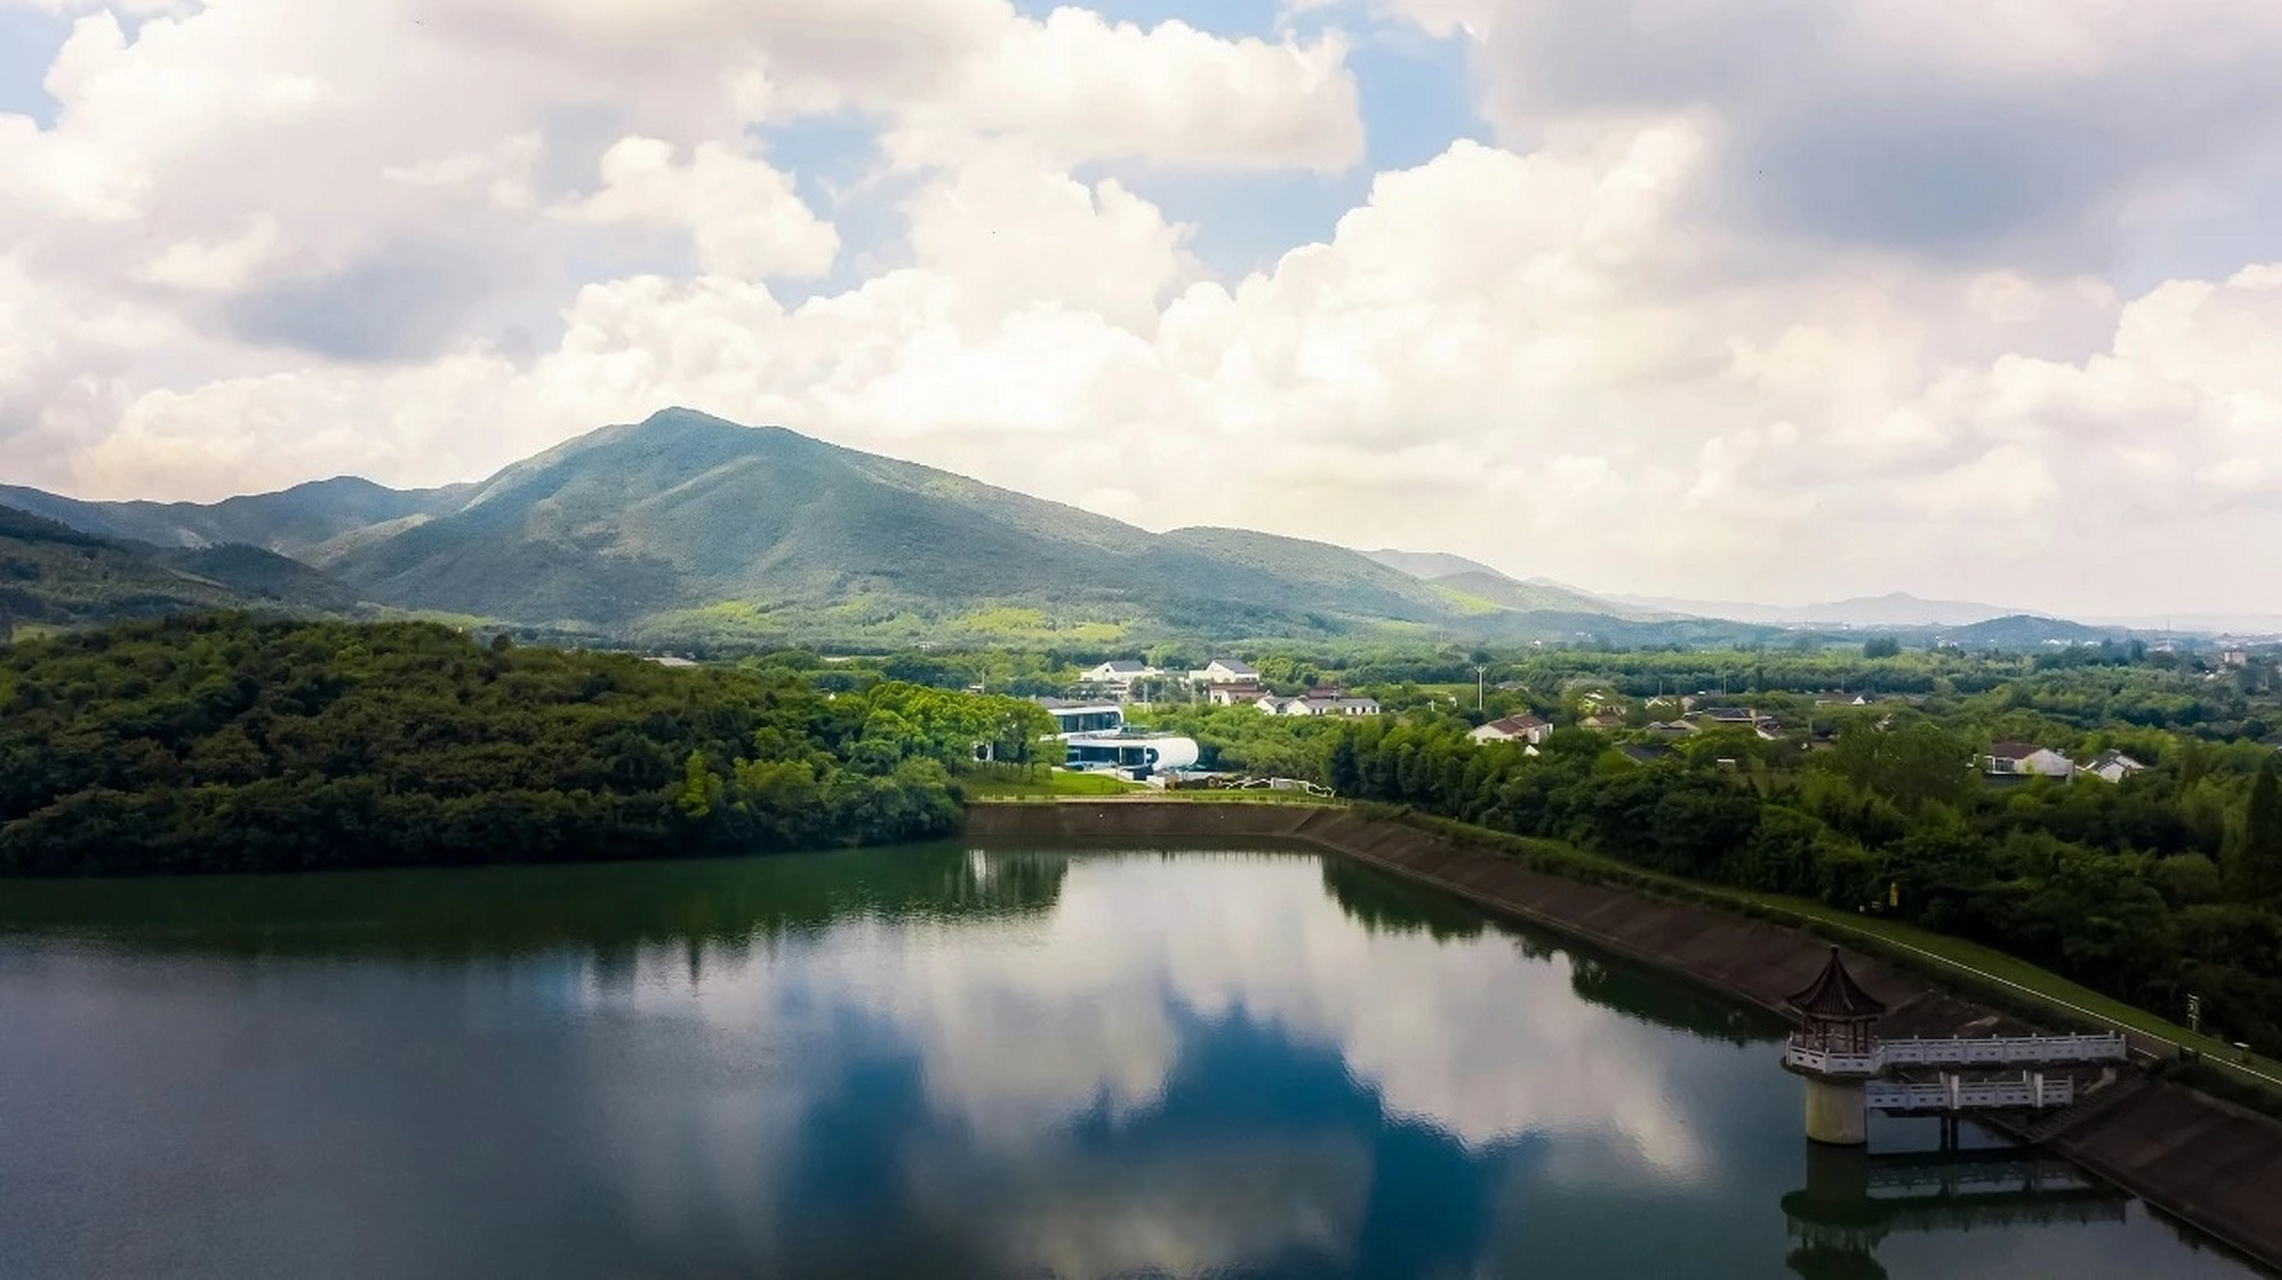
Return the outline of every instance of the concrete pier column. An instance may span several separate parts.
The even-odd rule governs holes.
[[[1863,1082],[1859,1080],[1835,1080],[1807,1076],[1805,1080],[1805,1135],[1811,1141],[1840,1146],[1859,1146],[1867,1143],[1867,1112]]]

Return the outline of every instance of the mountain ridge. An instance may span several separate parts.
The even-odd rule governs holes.
[[[211,504],[138,500],[107,502],[80,500],[22,486],[0,485],[0,504],[103,537],[161,547],[254,546],[299,559],[330,538],[384,521],[428,514],[455,501],[465,485],[399,491],[358,476],[341,475],[262,494],[233,496]]]
[[[2031,610],[1961,601],[1932,600],[1897,591],[1793,606],[1731,601],[1709,601],[1614,593],[1608,599],[1638,607],[1701,617],[1718,617],[1769,625],[1912,628],[1965,626],[2002,618],[2048,616]]]
[[[8,486],[37,515],[161,555],[195,555],[307,607],[342,608],[344,601],[468,616],[552,634],[660,644],[834,639],[1119,644],[1145,639],[1370,636],[1480,642],[1596,638],[1636,643],[1754,643],[1778,636],[1781,623],[1698,614],[1657,598],[1602,596],[1544,578],[1522,580],[1452,553],[1357,549],[1250,529],[1199,526],[1156,533],[1081,508],[770,426],[748,427],[678,406],[636,422],[605,425],[467,483],[401,492],[351,475],[211,503],[89,502]],[[1843,602],[1918,609],[1927,603],[1898,593]],[[2016,618],[2002,633],[2024,633],[2016,611],[1980,609],[1976,621]]]
[[[0,505],[0,632],[20,623],[66,626],[218,608],[345,614],[360,611],[355,594],[317,569],[265,549],[239,544],[198,547],[165,547],[104,537],[16,507]]]

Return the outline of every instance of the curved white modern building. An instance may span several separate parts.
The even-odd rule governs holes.
[[[1128,728],[1119,705],[1105,702],[1064,703],[1048,701],[1044,705],[1058,722],[1056,737],[1066,745],[1065,768],[1113,771],[1141,780],[1156,774],[1193,768],[1200,759],[1200,748],[1193,739],[1175,734]]]

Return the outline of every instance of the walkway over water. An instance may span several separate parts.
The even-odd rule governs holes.
[[[1785,1065],[1795,1069],[1839,1075],[1879,1076],[1897,1067],[1968,1067],[1976,1069],[2114,1063],[2126,1061],[2127,1045],[2121,1033],[1970,1038],[1915,1038],[1872,1041],[1865,1050],[1825,1049],[1797,1036],[1786,1045]]]
[[[1864,1104],[1870,1109],[1888,1112],[1944,1112],[1987,1109],[2043,1109],[2069,1106],[2075,1099],[2074,1079],[2064,1075],[2048,1077],[2040,1073],[2031,1073],[2019,1078],[1971,1079],[1948,1073],[1935,1082],[1903,1082],[1873,1081],[1864,1085]]]

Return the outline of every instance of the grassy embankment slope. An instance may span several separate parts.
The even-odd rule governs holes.
[[[1749,891],[1653,872],[1559,841],[1515,836],[1411,811],[1367,806],[1369,810],[1528,864],[1532,869],[1597,882],[1612,883],[1734,910],[1843,941],[1984,996],[2017,1006],[2025,1000],[2080,1020],[2090,1019],[2201,1053],[2224,1078],[2262,1093],[2267,1110],[2282,1108],[2282,1062],[2255,1055],[2242,1062],[2232,1044],[2193,1031],[2149,1011],[2118,1001],[2002,951],[1900,922],[1848,912],[1810,899]]]
[[[2266,1110],[2282,1110],[2282,1062],[2254,1055],[2242,1061],[2232,1045],[2110,997],[1996,949],[1899,922],[1844,911],[1810,899],[1748,891],[1650,871],[1561,841],[1516,836],[1399,808],[1365,804],[1370,815],[1415,826],[1485,852],[1522,861],[1533,870],[1700,903],[1794,927],[1855,946],[1972,993],[2011,1006],[2055,1010],[2070,1022],[2091,1021],[2147,1036],[2203,1055],[2211,1072],[2241,1088],[2257,1091]],[[1337,807],[1343,802],[1292,792],[1194,790],[1158,792],[1085,775],[1055,774],[1063,791],[1050,782],[985,792],[967,785],[968,798],[981,802],[1085,800],[1124,791],[1141,798],[1202,803],[1275,803]]]

